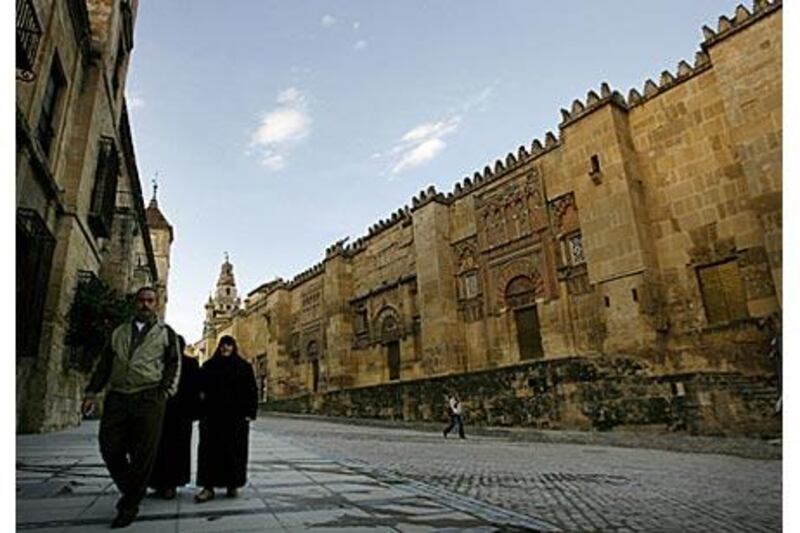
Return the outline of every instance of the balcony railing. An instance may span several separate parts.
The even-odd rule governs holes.
[[[42,29],[37,16],[32,0],[17,0],[16,7],[16,63],[17,77],[24,81],[30,81],[34,79],[35,75],[33,68],[35,63],[38,47],[42,33]]]

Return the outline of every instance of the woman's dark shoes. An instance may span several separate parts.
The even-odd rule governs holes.
[[[214,499],[215,495],[213,489],[204,488],[199,492],[194,497],[195,502],[200,503],[204,503],[213,499]]]
[[[111,528],[122,528],[126,527],[132,523],[135,519],[138,513],[138,507],[123,507],[119,509],[117,514],[111,524]]]
[[[236,487],[228,487],[226,493],[226,497],[229,498],[235,498],[238,496],[238,492]]]

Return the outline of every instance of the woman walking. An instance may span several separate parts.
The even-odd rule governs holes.
[[[197,360],[185,355],[185,339],[178,335],[178,346],[181,356],[181,369],[177,394],[167,401],[158,452],[148,486],[156,490],[158,496],[165,499],[173,499],[176,495],[176,488],[185,485],[190,479],[192,423],[197,417],[199,405],[199,385],[198,381],[199,365]]]
[[[227,335],[221,338],[214,354],[201,368],[200,377],[202,400],[198,462],[197,485],[203,489],[195,495],[195,501],[201,503],[214,499],[214,487],[226,487],[228,497],[236,497],[237,489],[245,485],[248,458],[249,422],[256,419],[257,405],[257,391],[255,377],[251,365],[239,356],[235,339]]]

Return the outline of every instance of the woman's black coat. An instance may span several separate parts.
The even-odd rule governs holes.
[[[200,404],[199,364],[197,360],[183,355],[181,362],[181,371],[178,390],[175,396],[170,398],[167,402],[157,456],[148,485],[153,488],[161,490],[181,486],[189,482],[191,461],[191,437],[193,420],[197,418]]]
[[[216,355],[204,364],[200,371],[202,395],[198,460],[197,485],[201,487],[240,487],[245,484],[248,458],[249,430],[249,423],[247,419],[255,419],[257,414],[257,387],[252,366],[238,355],[225,356]]]

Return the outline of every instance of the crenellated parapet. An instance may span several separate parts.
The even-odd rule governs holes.
[[[325,272],[324,262],[320,262],[293,277],[286,285],[286,289],[291,289]]]
[[[646,79],[641,89],[631,88],[626,98],[616,90],[612,90],[606,82],[602,83],[599,96],[593,89],[588,92],[585,101],[575,99],[569,109],[561,108],[561,129],[588,115],[609,102],[622,109],[628,110],[647,101],[712,66],[707,52],[708,48],[723,39],[750,25],[757,20],[781,8],[782,0],[754,0],[752,12],[742,5],[738,5],[732,18],[723,15],[719,17],[717,31],[704,24],[702,30],[704,39],[700,45],[701,49],[696,52],[692,66],[685,60],[679,61],[674,71],[666,70],[662,71],[657,82],[652,79]]]
[[[450,202],[469,194],[481,187],[503,176],[522,165],[530,162],[558,147],[561,143],[552,131],[548,131],[545,135],[544,143],[538,139],[533,139],[530,150],[523,145],[519,146],[516,156],[512,151],[506,155],[505,160],[497,159],[494,164],[494,171],[489,164],[484,167],[483,172],[475,171],[472,178],[468,177],[463,178],[461,182],[456,183],[453,190],[446,196],[446,200]]]
[[[562,129],[568,125],[590,114],[597,109],[605,105],[610,103],[623,109],[627,109],[627,105],[624,98],[620,92],[611,89],[608,83],[604,82],[601,84],[599,96],[594,90],[589,90],[586,97],[585,103],[578,99],[574,100],[569,110],[561,108],[562,122],[558,125]]]
[[[447,204],[448,202],[444,194],[436,190],[435,186],[431,185],[426,189],[421,190],[419,194],[412,197],[412,203],[411,210],[412,212],[432,202],[436,202],[444,204]]]
[[[704,40],[701,44],[701,48],[705,51],[711,46],[750,25],[757,20],[766,16],[781,8],[782,4],[782,0],[754,0],[752,4],[752,11],[748,10],[743,4],[739,4],[736,8],[732,18],[722,15],[719,17],[716,31],[705,24],[702,29]]]
[[[410,220],[412,208],[407,205],[393,212],[388,218],[382,219],[370,226],[367,230],[367,234],[348,243],[349,237],[343,239],[326,249],[326,260],[331,259],[339,255],[346,257],[351,257],[366,249],[369,240],[400,223],[404,221]]]

